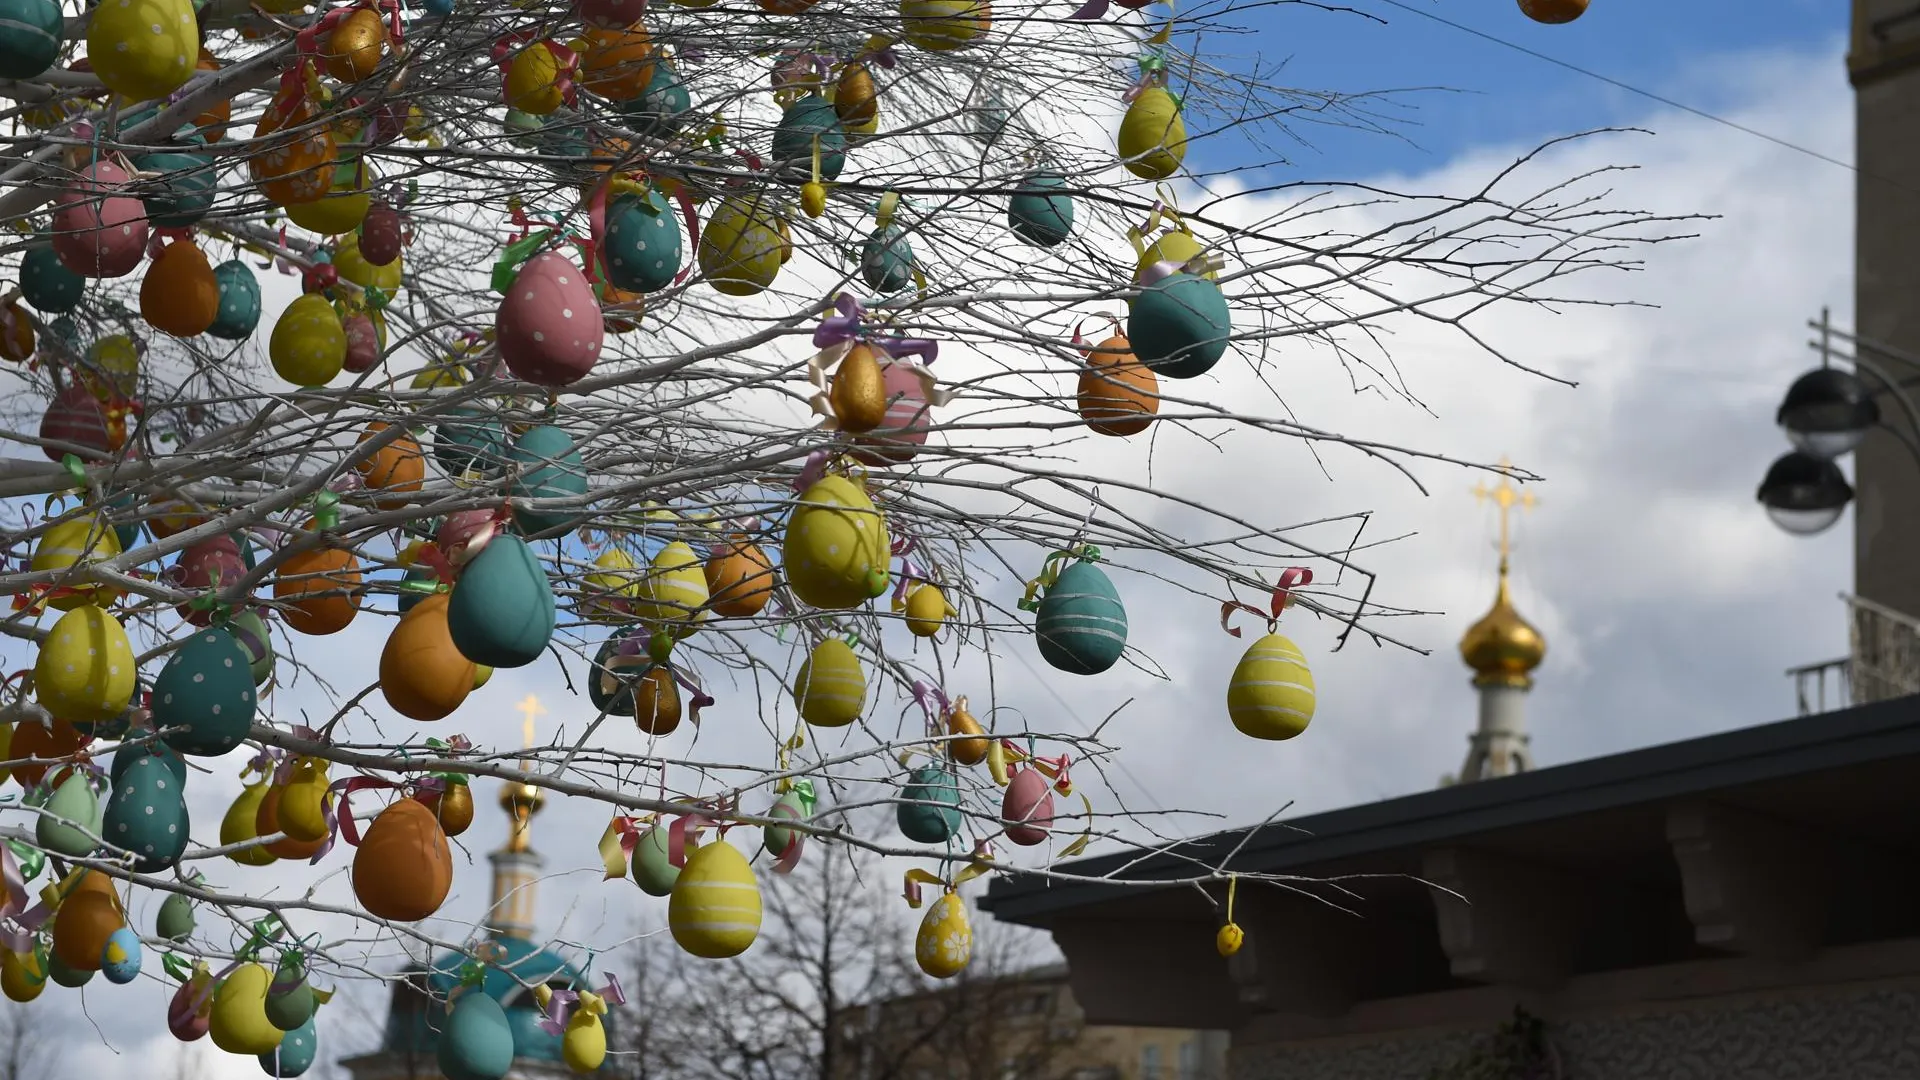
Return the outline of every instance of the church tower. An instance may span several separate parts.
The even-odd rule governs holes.
[[[487,929],[494,938],[510,937],[530,941],[534,936],[537,884],[545,860],[532,848],[532,819],[544,806],[544,794],[538,787],[522,782],[504,782],[498,801],[510,819],[509,834],[504,846],[488,855],[492,868],[491,900],[486,920]],[[536,715],[545,710],[531,694],[518,706],[525,715],[523,745],[531,746]]]
[[[1492,608],[1464,634],[1459,646],[1463,661],[1475,673],[1472,681],[1479,696],[1478,728],[1469,736],[1470,749],[1456,782],[1463,783],[1529,771],[1533,766],[1525,720],[1525,699],[1533,684],[1531,674],[1545,658],[1546,642],[1542,635],[1515,610],[1510,593],[1509,566],[1511,551],[1510,517],[1515,508],[1530,509],[1535,503],[1533,495],[1520,493],[1504,473],[1496,487],[1476,486],[1475,497],[1495,503],[1499,517],[1499,561],[1497,590]]]

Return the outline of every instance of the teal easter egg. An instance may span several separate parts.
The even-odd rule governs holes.
[[[55,984],[70,988],[76,988],[86,985],[94,975],[94,971],[73,968],[68,965],[55,953],[50,952],[47,959],[47,974]]]
[[[591,153],[588,128],[584,119],[577,114],[563,111],[550,115],[542,126],[535,140],[540,154],[545,158],[541,163],[549,172],[564,175],[581,167]]]
[[[162,736],[166,743],[184,755],[219,757],[238,746],[248,734],[255,715],[256,699],[251,657],[226,627],[215,627],[197,631],[172,655],[156,679],[150,706],[155,729],[182,728]]]
[[[559,427],[542,426],[529,429],[515,441],[508,458],[520,471],[512,486],[511,497],[517,500],[578,496],[584,494],[588,488],[587,476],[581,455],[572,437]],[[516,525],[529,536],[570,531],[585,511],[535,510],[515,504],[513,512]]]
[[[832,104],[818,94],[808,94],[787,106],[773,134],[771,155],[778,178],[797,183],[812,179],[814,146],[817,139],[820,153],[819,179],[825,182],[837,180],[845,164],[846,133]]]
[[[1129,625],[1125,609],[1108,576],[1090,561],[1077,561],[1062,571],[1039,605],[1035,626],[1040,654],[1053,668],[1072,673],[1090,675],[1106,671],[1118,661],[1125,647]]]
[[[53,789],[40,814],[35,817],[35,835],[38,846],[50,854],[72,858],[81,858],[91,855],[99,846],[97,838],[101,830],[101,810],[98,794],[88,773],[78,770],[69,770]]]
[[[102,836],[112,847],[132,854],[136,871],[152,873],[176,866],[186,847],[190,830],[190,817],[184,789],[184,761],[176,754],[131,752],[124,748],[115,755],[115,773],[102,824]]]
[[[57,60],[62,39],[63,19],[60,5],[52,0],[0,0],[0,79],[30,79],[47,71]]]
[[[678,133],[685,124],[692,107],[690,92],[669,62],[661,61],[655,63],[649,84],[640,96],[617,105],[635,132],[649,138],[664,139]]]
[[[930,765],[915,769],[902,787],[897,808],[897,822],[902,833],[915,842],[929,844],[945,843],[961,830],[960,793],[956,776],[943,766]]]
[[[603,643],[590,664],[586,680],[589,699],[594,708],[605,714],[631,716],[635,712],[634,685],[653,661],[644,649],[630,655],[622,655],[619,651],[625,638],[617,636]]]
[[[274,674],[276,658],[268,626],[264,618],[256,611],[249,609],[235,614],[225,627],[247,654],[250,672],[256,686],[264,685]],[[251,559],[251,546],[242,544],[243,558]]]
[[[41,315],[54,315],[73,311],[85,294],[86,279],[66,268],[51,247],[37,247],[28,251],[22,258],[20,270],[21,297]],[[10,0],[0,0],[1,7]]]
[[[451,477],[460,477],[470,470],[488,478],[498,476],[504,467],[508,450],[506,433],[501,426],[476,410],[463,408],[449,410],[448,418],[435,426],[432,440],[434,457],[444,471]]]
[[[680,227],[668,200],[656,191],[650,191],[643,197],[630,195],[619,198],[608,207],[600,244],[602,263],[609,282],[623,290],[639,293],[654,292],[670,285],[682,266],[684,254]]]
[[[656,897],[665,897],[670,895],[682,869],[673,865],[669,858],[669,827],[665,824],[657,824],[641,835],[633,851],[631,870],[634,879],[644,893]]]
[[[186,940],[194,931],[196,922],[191,901],[184,894],[172,893],[164,900],[156,916],[155,925],[156,936],[165,940],[178,942]]]
[[[538,145],[538,135],[545,122],[544,118],[510,107],[505,113],[504,124],[511,141],[524,147],[532,148]]]
[[[136,979],[141,969],[142,947],[139,937],[130,928],[123,926],[109,936],[103,948],[101,960],[101,972],[109,982],[118,985],[126,985]]]
[[[1232,329],[1227,301],[1214,281],[1179,271],[1143,288],[1130,304],[1126,336],[1137,359],[1157,373],[1173,379],[1195,378],[1207,372],[1224,356]]]
[[[498,1002],[478,988],[460,994],[446,1018],[436,1045],[437,1064],[447,1080],[503,1080],[513,1065],[515,1054],[513,1034],[506,1013]]]
[[[893,293],[905,288],[912,282],[914,255],[905,231],[898,226],[890,224],[873,232],[864,243],[861,254],[860,269],[863,281],[872,290],[878,293]]]
[[[466,566],[452,590],[447,610],[449,632],[456,649],[470,661],[496,668],[517,668],[533,663],[544,651],[556,628],[556,605],[547,574],[526,542],[516,535],[496,534]]]
[[[218,173],[211,157],[195,154],[167,151],[136,158],[135,165],[141,171],[161,174],[156,178],[142,182],[142,201],[153,224],[170,228],[190,227],[200,221],[213,206]]]
[[[226,340],[241,341],[251,337],[260,322],[262,311],[261,291],[253,271],[243,260],[233,259],[222,263],[214,268],[219,297],[215,320],[206,333]]]
[[[314,1018],[310,1016],[303,1024],[285,1034],[276,1049],[257,1055],[260,1066],[268,1076],[290,1078],[302,1076],[317,1060],[318,1042]]]
[[[184,760],[179,753],[162,742],[120,747],[115,751],[109,772],[109,785],[119,785],[127,772],[138,762],[144,758],[153,758],[166,766],[181,783],[185,781],[187,770]]]
[[[1064,178],[1056,174],[1039,172],[1027,176],[1018,184],[1008,204],[1008,221],[1010,229],[1023,240],[1038,247],[1051,247],[1064,241],[1071,233],[1074,215],[1074,204]]]

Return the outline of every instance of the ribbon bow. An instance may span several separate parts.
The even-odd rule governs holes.
[[[456,971],[456,984],[449,992],[446,1001],[446,1009],[450,1013],[456,1001],[464,992],[483,987],[487,966],[507,960],[508,954],[504,946],[497,941],[487,940],[472,947],[469,951],[469,958]]]
[[[1016,604],[1021,611],[1038,612],[1043,592],[1052,588],[1068,559],[1090,562],[1097,561],[1101,556],[1099,549],[1092,545],[1080,545],[1074,548],[1058,550],[1047,556],[1038,575],[1027,582],[1023,598]]]
[[[968,864],[950,877],[943,877],[921,868],[912,868],[905,871],[903,895],[910,908],[919,909],[924,902],[921,890],[922,885],[940,886],[945,893],[956,893],[961,885],[990,873],[994,870],[991,846],[987,841],[978,841],[968,857]]]
[[[626,999],[615,975],[609,971],[607,975],[608,982],[597,991],[555,988],[545,984],[534,987],[536,1000],[546,1013],[539,1026],[545,1031],[556,1036],[564,1034],[576,1013],[596,1019],[606,1016],[609,1005],[617,1006],[626,1004]]]
[[[943,689],[925,681],[916,680],[912,686],[912,697],[924,713],[929,734],[935,736],[942,734],[942,722],[952,707]]]
[[[1264,612],[1254,606],[1234,600],[1223,602],[1221,610],[1221,628],[1235,638],[1241,637],[1241,630],[1228,624],[1235,611],[1243,611],[1265,620],[1269,633],[1273,633],[1278,620],[1292,601],[1292,589],[1312,584],[1313,576],[1309,568],[1293,567],[1283,571],[1271,595],[1268,610]]]
[[[30,896],[25,885],[32,875],[24,873],[14,856],[14,841],[0,845],[0,889],[4,889],[4,897],[0,899],[0,945],[15,953],[32,952],[34,934],[53,915],[53,908],[44,902],[29,909]]]

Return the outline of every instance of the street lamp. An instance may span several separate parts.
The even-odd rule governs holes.
[[[1775,417],[1795,447],[1810,457],[1831,461],[1854,450],[1881,418],[1878,403],[1863,380],[1856,374],[1839,368],[1823,367],[1805,373],[1791,385]]]
[[[1806,537],[1819,533],[1835,524],[1854,495],[1851,485],[1833,460],[1801,451],[1794,451],[1779,458],[1770,466],[1757,494],[1771,520],[1785,532]]]

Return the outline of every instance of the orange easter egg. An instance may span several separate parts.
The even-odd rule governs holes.
[[[455,648],[448,625],[449,593],[435,593],[421,600],[404,614],[386,641],[379,663],[380,686],[387,701],[396,711],[412,719],[425,722],[440,720],[455,711],[473,689],[476,666]]]
[[[97,871],[83,870],[80,878],[62,900],[53,920],[52,942],[54,955],[69,968],[78,971],[96,971],[102,968],[104,951],[108,937],[125,925],[124,913],[110,877]]]
[[[1116,335],[1087,352],[1087,365],[1079,379],[1077,404],[1079,413],[1091,429],[1100,434],[1123,437],[1140,433],[1148,427],[1158,408],[1158,379],[1152,370],[1136,359],[1126,338]]]
[[[410,797],[394,801],[373,820],[356,851],[351,868],[351,883],[357,901],[372,916],[399,922],[415,922],[433,915],[445,900],[451,888],[453,863],[447,837],[433,810]]]
[[[70,722],[56,719],[50,726],[26,720],[15,725],[9,751],[12,760],[38,758],[43,760],[68,758],[82,748],[87,740]],[[22,788],[32,788],[40,783],[50,766],[46,764],[26,764],[13,767],[10,774]]]
[[[298,632],[315,636],[337,633],[353,621],[359,609],[357,591],[362,579],[358,561],[352,552],[340,549],[321,549],[298,553],[280,566],[274,587],[275,599],[287,605],[284,615],[287,626]]]
[[[589,26],[582,38],[585,44],[580,60],[580,84],[587,90],[616,102],[629,101],[642,96],[652,79],[654,69],[653,48],[648,32],[643,24],[637,22],[623,30]]]
[[[731,617],[750,617],[759,613],[770,600],[777,580],[770,560],[759,547],[736,535],[706,562],[704,570],[708,585],[711,609],[719,615]]]
[[[231,118],[232,103],[230,98],[221,98],[207,107],[193,122],[210,143],[221,139]],[[210,51],[203,47],[200,51],[196,69],[204,71],[218,70],[221,66],[218,60]]]
[[[142,317],[155,328],[178,337],[192,337],[203,333],[214,323],[219,311],[220,289],[212,268],[202,250],[189,239],[171,241],[150,263],[141,286],[139,302]]]
[[[358,462],[356,466],[367,489],[376,492],[408,493],[420,491],[425,477],[425,459],[420,445],[410,435],[402,434],[385,445],[371,456]],[[358,441],[363,444],[387,429],[387,423],[376,421],[370,424]],[[408,504],[404,498],[377,501],[380,509],[393,510]]]

